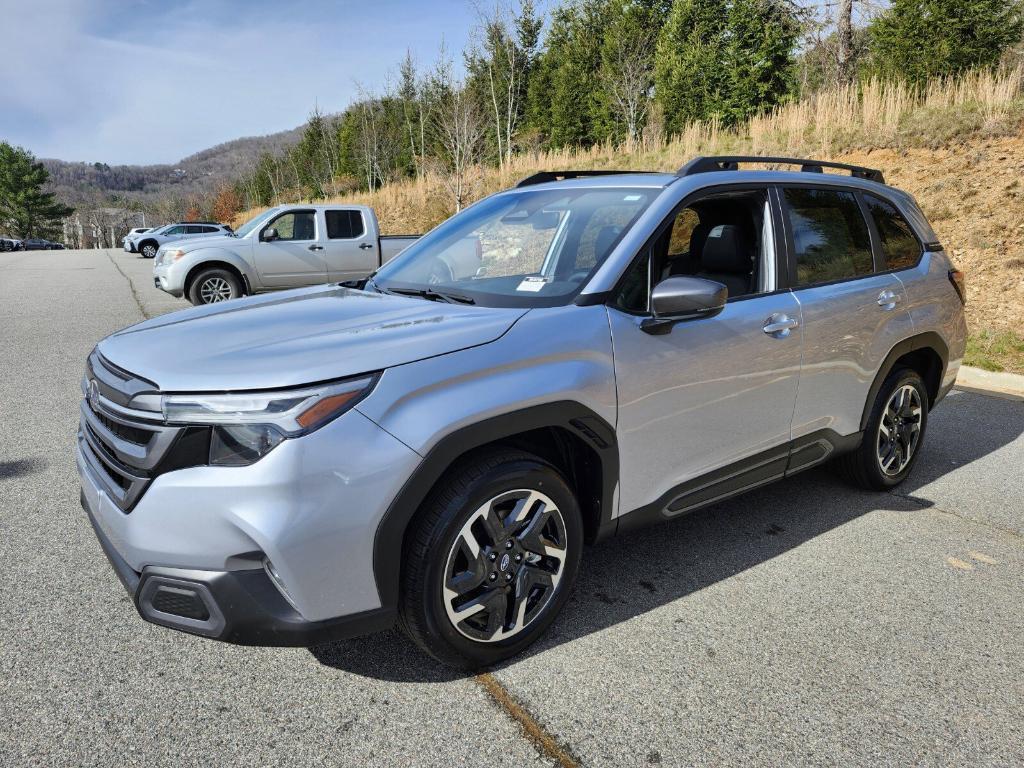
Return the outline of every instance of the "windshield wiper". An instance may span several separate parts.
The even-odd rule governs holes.
[[[374,288],[380,292],[395,295],[413,296],[435,301],[442,301],[448,303],[475,304],[475,300],[471,297],[455,293],[438,291],[430,288],[384,288],[375,283],[372,283]]]

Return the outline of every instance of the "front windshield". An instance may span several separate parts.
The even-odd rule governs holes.
[[[482,305],[514,307],[551,306],[567,303],[659,192],[649,188],[562,188],[506,192],[486,199],[456,215],[404,251],[375,274],[371,285],[383,291],[421,290],[471,300]]]
[[[277,208],[272,208],[259,214],[242,225],[238,228],[234,230],[234,235],[238,237],[244,237],[279,209]]]

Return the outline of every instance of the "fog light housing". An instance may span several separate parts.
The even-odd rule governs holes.
[[[300,613],[292,598],[288,592],[281,578],[270,559],[266,558],[264,561],[264,569],[275,586],[293,609]]]

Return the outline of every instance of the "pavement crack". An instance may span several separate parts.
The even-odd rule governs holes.
[[[140,313],[146,320],[151,319],[151,315],[146,310],[143,305],[140,297],[132,281],[115,260],[108,250],[103,251],[110,262],[121,276],[126,280],[133,299]]]
[[[578,759],[537,721],[537,720],[490,672],[477,675],[474,679],[497,705],[519,725],[525,735],[545,757],[550,759],[563,768],[577,768],[581,765]]]
[[[969,517],[962,514],[939,507],[929,500],[923,499],[907,494],[903,494],[893,491],[887,491],[890,496],[911,502],[923,509],[954,517],[964,522],[981,526],[1000,533],[1008,535],[1024,544],[1024,535],[1015,530],[1001,526],[976,518]]]

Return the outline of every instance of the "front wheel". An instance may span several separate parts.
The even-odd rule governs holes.
[[[399,617],[404,631],[430,655],[451,666],[467,669],[490,665],[521,652],[544,633],[568,598],[575,581],[582,551],[583,527],[577,501],[568,484],[554,467],[534,455],[514,450],[493,450],[460,464],[433,490],[410,530],[405,547]]]
[[[898,368],[889,374],[876,396],[861,443],[857,450],[838,458],[837,464],[842,474],[853,483],[869,490],[887,490],[901,484],[910,473],[916,461],[924,437],[928,414],[928,394],[923,380],[917,372],[906,368]]]
[[[146,242],[141,246],[140,251],[141,255],[148,260],[156,257],[158,249],[158,244],[151,242]]]
[[[224,269],[212,268],[202,272],[192,281],[188,296],[193,305],[202,305],[216,303],[243,296],[241,283],[237,276]]]

